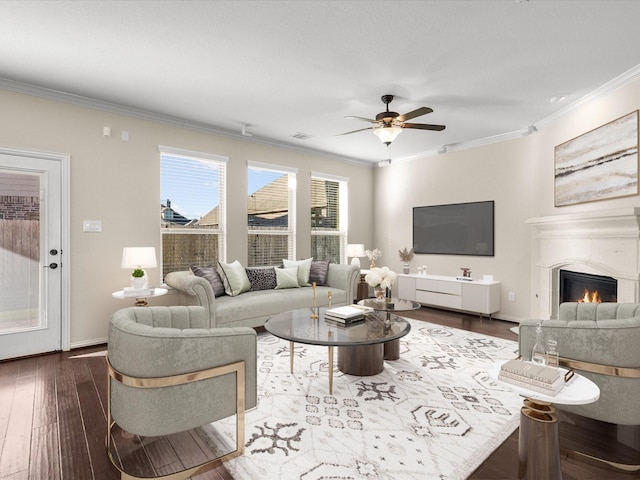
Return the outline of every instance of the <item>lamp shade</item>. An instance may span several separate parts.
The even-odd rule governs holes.
[[[365,251],[364,244],[348,244],[347,247],[347,257],[362,257],[366,256]]]
[[[373,129],[373,133],[385,144],[388,145],[395,140],[396,137],[402,132],[402,128],[398,126],[384,126],[386,127],[381,127]]]
[[[157,267],[155,247],[125,247],[123,250],[121,268],[153,268]]]

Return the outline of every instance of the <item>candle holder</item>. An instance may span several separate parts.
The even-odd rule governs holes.
[[[332,292],[330,291],[328,291],[328,307],[331,308],[332,304]]]
[[[313,294],[313,298],[312,313],[310,316],[311,319],[317,319],[319,318],[317,305],[316,296],[316,282],[312,282]]]

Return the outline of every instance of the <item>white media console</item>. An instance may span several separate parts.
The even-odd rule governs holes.
[[[449,309],[478,313],[482,319],[482,315],[487,315],[491,318],[492,314],[499,311],[501,298],[500,285],[499,281],[467,280],[459,280],[455,277],[433,275],[399,274],[397,282],[399,298],[416,301],[422,304]]]

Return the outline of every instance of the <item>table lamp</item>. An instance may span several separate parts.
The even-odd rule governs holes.
[[[126,268],[133,269],[131,276],[131,286],[136,289],[143,289],[148,287],[148,278],[144,268],[156,268],[157,266],[155,247],[125,247],[123,250],[121,268]]]
[[[361,266],[360,262],[359,257],[366,257],[365,251],[364,244],[347,244],[347,257],[352,257],[351,264],[360,267]]]

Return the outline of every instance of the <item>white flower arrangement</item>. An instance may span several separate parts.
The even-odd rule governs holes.
[[[370,268],[374,268],[375,266],[375,261],[379,259],[381,257],[382,253],[379,249],[376,248],[372,250],[365,250],[365,253],[368,258],[370,262]]]
[[[375,267],[370,270],[365,276],[365,280],[369,285],[373,287],[390,288],[395,282],[397,278],[397,274],[386,267]]]

